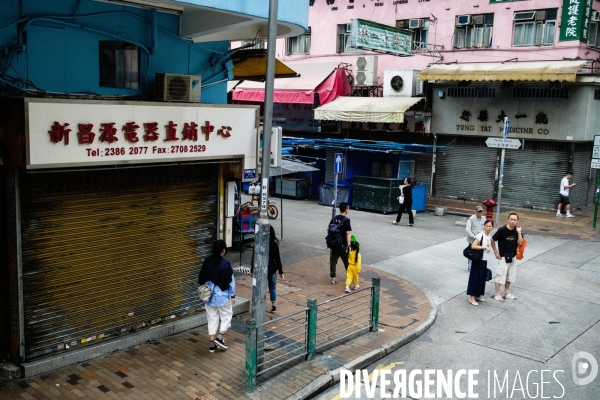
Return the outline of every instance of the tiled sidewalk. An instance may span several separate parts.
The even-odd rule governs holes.
[[[412,330],[428,318],[431,310],[429,300],[419,289],[405,281],[364,265],[360,278],[362,287],[370,286],[371,278],[375,276],[381,278],[380,331],[363,335],[321,352],[313,362],[302,361],[292,365],[285,371],[268,379],[259,378],[257,389],[250,394],[245,392],[245,321],[250,315],[245,314],[235,317],[227,338],[229,350],[209,353],[206,327],[202,327],[73,366],[34,378],[5,382],[0,388],[0,399],[196,399],[203,400],[226,399],[283,399],[293,395],[323,374],[335,369]],[[285,282],[278,281],[278,310],[276,314],[267,313],[267,319],[272,319],[305,307],[308,298],[315,298],[320,302],[342,295],[344,287],[342,281],[333,286],[329,282],[329,260],[327,255],[320,255],[285,267]],[[238,276],[238,297],[251,298],[251,281],[249,276]]]

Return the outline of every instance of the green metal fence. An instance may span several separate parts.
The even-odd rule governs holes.
[[[258,326],[253,318],[246,320],[246,390],[249,392],[255,389],[258,377],[276,374],[289,364],[304,359],[309,361],[314,359],[317,350],[322,350],[343,340],[348,340],[367,331],[378,331],[380,278],[372,278],[372,286],[359,289],[350,294],[337,297],[318,304],[315,299],[308,299],[306,308],[266,322],[262,326]]]

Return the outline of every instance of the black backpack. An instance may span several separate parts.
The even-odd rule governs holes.
[[[348,218],[344,217],[339,221],[334,217],[330,222],[328,228],[328,232],[326,238],[326,244],[329,249],[337,249],[343,247],[344,241],[342,234],[342,226],[343,222]]]

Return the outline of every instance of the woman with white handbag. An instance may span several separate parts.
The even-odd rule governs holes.
[[[204,303],[208,322],[208,332],[210,343],[209,350],[212,354],[217,348],[227,351],[228,347],[224,340],[224,335],[230,327],[233,313],[232,308],[236,301],[235,296],[235,282],[231,265],[228,261],[222,257],[226,254],[227,248],[226,243],[222,240],[217,240],[213,246],[212,255],[206,258],[203,263],[198,278],[198,282],[201,286],[205,284],[212,288],[212,293],[209,300]],[[217,336],[217,329],[219,332]]]
[[[392,223],[393,224],[398,225],[401,219],[402,214],[405,209],[409,216],[409,222],[408,226],[414,226],[414,218],[412,212],[412,189],[415,183],[415,180],[411,178],[405,178],[404,182],[404,186],[400,185],[401,194],[398,198],[400,204],[397,217]]]

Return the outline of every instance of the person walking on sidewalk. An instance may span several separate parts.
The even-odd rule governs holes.
[[[405,209],[409,216],[409,222],[408,226],[414,226],[414,218],[412,212],[412,202],[413,204],[412,195],[412,189],[415,184],[415,180],[412,178],[405,178],[404,183],[404,187],[400,190],[402,190],[403,202],[399,206],[398,213],[396,219],[391,223],[397,225],[398,225]]]
[[[484,297],[486,283],[488,254],[491,252],[491,241],[490,234],[493,228],[493,221],[487,220],[484,224],[483,231],[477,234],[472,243],[471,247],[475,250],[483,250],[483,255],[482,260],[473,262],[470,272],[466,294],[470,296],[468,301],[475,306],[479,306],[478,301],[483,302],[485,301]]]
[[[348,267],[346,276],[346,280],[345,293],[351,293],[350,284],[353,284],[353,289],[356,290],[360,288],[359,283],[359,274],[361,270],[361,262],[360,245],[358,241],[356,241],[354,236],[352,236],[347,257],[348,257]]]
[[[330,222],[330,224],[336,224],[340,225],[340,231],[342,239],[342,244],[331,246],[330,259],[330,275],[331,279],[330,283],[333,284],[337,283],[336,273],[337,261],[341,258],[346,272],[348,268],[348,264],[347,249],[350,242],[352,229],[350,220],[347,216],[349,212],[349,208],[347,202],[341,202],[339,205],[340,214],[336,215]]]
[[[570,212],[570,203],[569,196],[570,188],[576,186],[576,183],[572,183],[569,181],[573,178],[573,174],[570,170],[565,177],[561,180],[560,187],[560,200],[557,208],[557,212],[556,216],[562,217],[561,209],[564,204],[565,216],[568,218],[572,218],[574,217]]]
[[[519,217],[515,212],[508,215],[508,224],[499,228],[492,237],[492,246],[496,259],[499,260],[497,271],[494,281],[495,285],[495,300],[502,302],[506,299],[512,299],[516,301],[517,297],[510,293],[510,287],[516,278],[516,254],[517,246],[523,243],[523,235],[521,227],[518,223]],[[504,295],[500,297],[500,287],[503,283],[505,286]],[[498,247],[495,246],[497,241]]]
[[[277,309],[276,304],[277,298],[276,293],[277,273],[279,273],[280,278],[283,282],[284,276],[280,256],[279,245],[278,247],[279,240],[276,236],[273,226],[270,226],[269,247],[268,278],[268,282],[269,294],[272,305],[271,312],[275,313]],[[251,263],[251,275],[253,278],[254,264],[254,254],[253,252]]]
[[[227,351],[228,347],[224,340],[224,336],[230,327],[233,313],[232,308],[236,301],[235,296],[235,282],[232,268],[230,262],[223,258],[226,253],[227,249],[226,243],[222,240],[218,240],[213,244],[212,255],[206,258],[203,263],[198,278],[199,285],[207,284],[213,288],[209,301],[205,303],[205,307],[208,324],[208,333],[210,343],[209,350],[212,354],[217,348]]]
[[[482,212],[484,211],[482,206],[476,206],[476,213],[468,218],[466,226],[467,240],[469,244],[472,244],[477,235],[483,231],[485,221],[485,217]],[[468,259],[468,269],[470,272],[472,265],[472,260]]]

